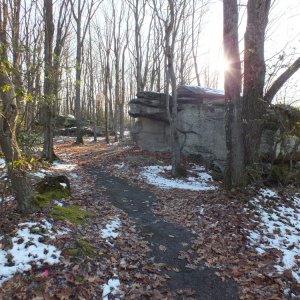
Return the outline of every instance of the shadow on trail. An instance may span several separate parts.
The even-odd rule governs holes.
[[[188,247],[184,247],[184,243],[190,244],[191,239],[193,235],[182,227],[162,220],[151,211],[151,207],[155,202],[155,196],[150,192],[130,185],[124,180],[111,175],[107,172],[97,168],[89,168],[89,172],[96,176],[96,188],[100,188],[105,187],[106,191],[104,192],[109,198],[112,204],[126,212],[135,222],[137,227],[145,239],[150,243],[151,253],[157,263],[165,263],[180,272],[170,271],[164,271],[172,278],[166,283],[173,292],[179,289],[193,289],[196,293],[195,298],[201,300],[216,300],[239,299],[237,285],[231,280],[227,280],[223,282],[214,274],[214,270],[208,268],[203,265],[196,270],[185,268],[186,261],[178,259],[179,251],[185,251]],[[166,247],[166,251],[161,251],[159,248],[160,244]]]

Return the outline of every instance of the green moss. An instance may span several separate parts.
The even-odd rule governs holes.
[[[61,186],[57,187],[48,188],[45,192],[44,192],[34,195],[34,199],[33,203],[35,206],[42,207],[47,207],[49,204],[51,200],[57,200],[65,198],[68,198],[70,195],[69,190]]]
[[[83,239],[80,239],[75,242],[77,243],[80,254],[85,257],[94,257],[96,256],[96,252],[91,244],[87,241]]]
[[[70,256],[75,257],[79,255],[79,250],[74,248],[70,248],[72,249],[67,249],[67,254]]]
[[[83,283],[84,279],[84,277],[80,275],[77,275],[76,278],[76,282],[81,283]]]
[[[67,254],[72,257],[76,257],[80,255],[80,256],[85,257],[95,257],[97,254],[93,246],[87,241],[83,239],[78,239],[77,241],[76,239],[76,244],[77,248],[73,248],[67,249]]]
[[[74,224],[85,225],[86,223],[86,218],[94,216],[93,212],[89,212],[81,210],[79,206],[74,206],[66,207],[56,206],[57,205],[53,206],[51,211],[50,214],[54,219],[59,220],[67,220]]]

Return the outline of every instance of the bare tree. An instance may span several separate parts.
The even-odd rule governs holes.
[[[181,153],[179,141],[179,134],[177,128],[178,117],[177,86],[177,80],[175,71],[174,60],[175,47],[178,30],[183,18],[186,7],[186,1],[184,0],[176,2],[176,7],[172,0],[168,0],[167,5],[167,14],[165,17],[163,11],[165,9],[164,5],[161,1],[158,6],[157,2],[153,0],[153,7],[157,17],[159,18],[165,30],[164,40],[165,66],[165,83],[166,105],[167,112],[170,129],[170,146],[172,153],[172,172],[173,176],[179,176],[182,174],[181,157]],[[171,85],[172,99],[170,102],[169,89],[170,84]],[[172,109],[170,112],[170,105],[171,104]]]
[[[132,11],[134,16],[135,32],[134,30],[135,42],[135,56],[136,72],[137,92],[139,92],[143,90],[142,73],[142,49],[141,30],[145,17],[146,6],[147,0],[127,0],[127,1]]]
[[[81,99],[81,85],[82,63],[82,53],[83,45],[89,25],[97,9],[100,5],[102,1],[90,0],[92,1],[87,1],[77,0],[77,10],[72,0],[71,3],[72,12],[76,25],[76,68],[75,101],[75,113],[77,124],[77,137],[76,142],[82,145],[83,141],[82,124]],[[84,21],[83,14],[86,9],[86,16]]]

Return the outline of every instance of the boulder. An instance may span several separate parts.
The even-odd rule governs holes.
[[[193,86],[182,85],[178,86],[177,91],[178,98],[188,98],[201,99],[205,98],[218,100],[216,99],[222,99],[224,103],[224,91],[209,88],[205,88],[197,86]]]
[[[129,102],[129,110],[128,112],[130,116],[135,118],[138,117],[146,117],[152,119],[163,121],[168,121],[166,110],[165,108],[158,105],[157,106],[145,104],[150,100],[146,100],[144,103],[140,98],[138,102],[137,99],[135,99]]]
[[[275,152],[275,158],[276,160],[287,161],[292,160],[299,161],[300,159],[300,139],[298,136],[292,135],[287,135],[280,141],[276,143]]]
[[[71,115],[58,115],[56,119],[56,126],[59,127],[72,127],[76,126],[76,120],[75,116]]]
[[[65,199],[69,197],[71,193],[70,192],[70,183],[68,178],[64,175],[47,175],[35,185],[36,194],[34,196],[34,202],[35,206],[40,207],[47,207],[52,200],[56,200]]]
[[[142,91],[137,93],[137,97],[143,99],[154,100],[165,101],[166,99],[166,95],[165,93],[153,92],[146,91]]]
[[[77,127],[75,126],[76,127],[72,127],[59,129],[56,131],[56,135],[63,136],[76,136]],[[82,129],[83,135],[92,136],[94,136],[94,132],[92,128],[88,127],[83,127]],[[100,136],[102,132],[99,128],[98,132],[96,129],[96,132],[97,136]]]
[[[70,182],[67,176],[63,175],[46,175],[45,177],[36,184],[36,191],[40,193],[43,193],[49,190],[55,189],[56,188],[60,189],[61,187],[70,191]]]

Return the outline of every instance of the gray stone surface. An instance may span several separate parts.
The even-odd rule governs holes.
[[[226,148],[225,143],[224,99],[224,96],[218,91],[196,87],[181,86],[178,90],[178,101],[179,105],[178,122],[180,137],[180,142],[183,153],[189,155],[195,155],[199,157],[205,162],[209,163],[219,169],[224,170]],[[169,151],[169,127],[165,105],[165,94],[149,92],[138,93],[138,98],[130,101],[129,110],[129,114],[138,119],[132,129],[132,136],[137,145],[143,149],[151,151]]]
[[[215,169],[223,171],[225,166],[226,154],[225,131],[225,116],[224,95],[223,91],[193,86],[179,86],[177,91],[178,93],[178,127],[180,144],[183,153],[189,155],[195,155]],[[164,94],[152,92],[143,92],[138,94],[138,98],[129,102],[129,114],[137,119],[132,131],[132,136],[137,145],[143,149],[151,151],[169,151],[169,124],[166,112],[166,103]],[[266,128],[262,135],[260,150],[261,157],[264,161],[281,160],[300,160],[300,139],[296,136],[287,135],[284,138],[280,135],[279,124],[273,110],[266,115],[266,119],[270,119],[266,124]]]

